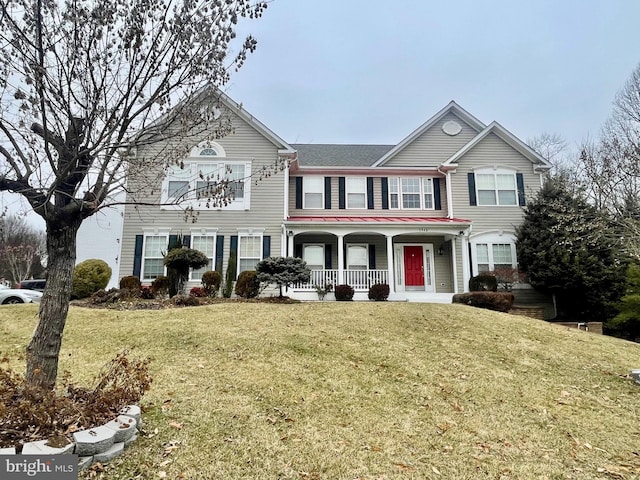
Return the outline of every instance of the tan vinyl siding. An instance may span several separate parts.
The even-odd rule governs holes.
[[[535,195],[540,188],[540,174],[533,172],[533,163],[492,133],[490,134],[458,161],[459,167],[455,173],[451,175],[454,200],[453,204],[455,217],[473,220],[473,234],[488,230],[497,229],[511,230],[521,223],[523,216],[523,208],[518,206],[469,206],[469,196],[467,174],[475,169],[492,166],[515,168],[517,172],[523,174],[525,194],[528,199]]]
[[[452,113],[449,113],[420,136],[384,164],[385,167],[398,166],[435,166],[440,164],[448,159],[476,136],[478,132],[458,117]],[[463,128],[459,134],[452,136],[443,132],[442,125],[448,121],[455,121]]]
[[[448,206],[447,199],[446,178],[440,178],[441,202],[441,210],[430,209],[382,209],[382,177],[373,177],[373,185],[374,209],[355,209],[349,208],[339,209],[339,177],[331,177],[331,210],[321,209],[296,209],[296,182],[295,177],[291,176],[289,184],[289,216],[322,217],[326,216],[343,217],[364,217],[368,216],[383,217],[423,217],[446,218]]]
[[[238,234],[237,228],[254,228],[258,230],[265,229],[263,234],[271,237],[271,255],[279,255],[281,250],[281,225],[284,212],[284,173],[281,172],[259,181],[256,175],[264,165],[269,166],[275,164],[278,158],[278,147],[253,128],[238,117],[233,116],[234,132],[217,141],[225,150],[227,160],[251,161],[251,171],[254,176],[251,180],[250,210],[232,210],[205,208],[197,211],[196,223],[192,223],[188,218],[186,222],[183,211],[162,209],[157,206],[126,206],[124,216],[122,253],[120,260],[120,276],[131,275],[133,271],[135,236],[142,234],[144,230],[156,228],[160,229],[171,228],[171,234],[191,235],[191,228],[218,228],[217,235],[224,235],[224,249],[223,260],[225,272],[230,249],[230,236]],[[148,188],[143,190],[145,201],[156,202],[160,199],[160,183],[156,183],[153,195]],[[141,156],[153,157],[154,151],[152,146],[143,151],[137,153]],[[129,183],[132,190],[140,192],[140,187],[133,178]],[[194,148],[202,139],[194,138],[192,144]],[[159,144],[156,149],[161,148]]]

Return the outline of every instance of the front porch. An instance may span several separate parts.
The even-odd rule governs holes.
[[[465,264],[468,264],[468,250],[466,237],[458,224],[453,227],[444,228],[440,227],[419,228],[394,225],[384,228],[377,224],[378,232],[371,231],[366,225],[347,227],[343,225],[320,228],[316,225],[306,228],[287,226],[284,232],[286,249],[283,254],[304,259],[311,270],[310,282],[293,285],[287,292],[288,296],[302,300],[319,300],[318,290],[337,285],[350,285],[354,290],[354,300],[368,300],[369,288],[375,284],[388,284],[390,291],[389,300],[437,303],[450,303],[453,295],[459,291],[464,291]],[[335,300],[331,291],[325,295],[324,300]]]
[[[302,284],[297,284],[290,290],[289,294],[300,300],[321,300],[317,289],[324,289],[329,285],[333,286],[343,284],[351,285],[354,289],[354,300],[360,301],[368,300],[368,292],[370,287],[375,284],[389,284],[389,272],[385,269],[345,270],[341,281],[338,269],[320,269],[311,271],[311,278],[309,282]],[[390,292],[389,301],[405,301],[435,303],[451,303],[453,293],[440,293],[420,291],[406,291],[402,292]],[[324,296],[324,300],[335,300],[332,290]]]

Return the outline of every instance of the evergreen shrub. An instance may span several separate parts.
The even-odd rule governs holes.
[[[73,275],[72,286],[72,297],[81,299],[90,297],[94,293],[106,287],[112,275],[112,271],[108,264],[104,261],[99,259],[88,259],[76,265]]]
[[[388,284],[374,284],[369,288],[368,297],[370,300],[379,301],[386,301],[388,298],[390,292],[390,288]]]
[[[260,283],[257,279],[257,275],[256,271],[242,271],[239,276],[235,286],[235,294],[243,298],[253,298],[257,297],[260,291]]]
[[[514,294],[510,292],[501,292],[479,291],[457,294],[455,294],[452,299],[452,303],[456,303],[465,304],[471,306],[505,313],[510,311],[514,302]]]
[[[355,292],[353,288],[349,285],[345,284],[341,284],[336,286],[334,291],[335,297],[337,301],[352,301]]]
[[[222,282],[222,278],[221,274],[217,271],[213,270],[214,271],[208,271],[203,273],[201,281],[202,285],[208,296],[212,297],[216,297],[220,288]]]
[[[495,292],[497,291],[498,283],[497,279],[494,275],[485,273],[472,277],[469,281],[469,288],[471,292],[479,292],[486,291]]]

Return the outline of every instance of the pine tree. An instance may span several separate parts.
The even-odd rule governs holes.
[[[620,302],[619,306],[620,312],[606,325],[614,335],[631,340],[636,341],[640,341],[640,265],[631,262],[627,270],[625,293]]]
[[[613,315],[615,302],[621,297],[624,286],[624,276],[627,260],[620,252],[620,237],[608,215],[593,208],[579,193],[574,193],[563,176],[556,176],[549,179],[533,201],[526,207],[524,221],[517,230],[517,245],[519,268],[528,275],[529,282],[533,287],[555,294],[560,318],[603,321]]]

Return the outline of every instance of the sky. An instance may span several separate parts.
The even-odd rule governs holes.
[[[597,137],[601,126],[611,112],[612,100],[640,61],[640,2],[633,0],[532,0],[528,1],[476,0],[439,1],[425,0],[273,0],[260,20],[243,23],[239,32],[255,35],[259,46],[227,86],[226,92],[288,143],[363,143],[396,144],[452,100],[486,124],[495,120],[524,141],[544,132],[560,134],[573,149],[586,139]]]
[[[453,100],[487,125],[495,120],[525,142],[545,132],[561,135],[573,151],[586,139],[594,139],[611,112],[613,99],[640,62],[640,1],[634,0],[439,0],[272,0],[262,18],[240,22],[238,39],[252,33],[259,46],[225,88],[226,93],[288,143],[337,143],[396,144]],[[117,236],[119,214],[89,219],[85,231],[94,234],[78,254],[78,260],[95,256],[95,245],[108,233],[112,238],[107,256],[112,260],[118,256]],[[0,196],[0,208],[8,206],[11,213],[27,207],[15,197]],[[36,226],[43,226],[39,219],[29,216]]]

